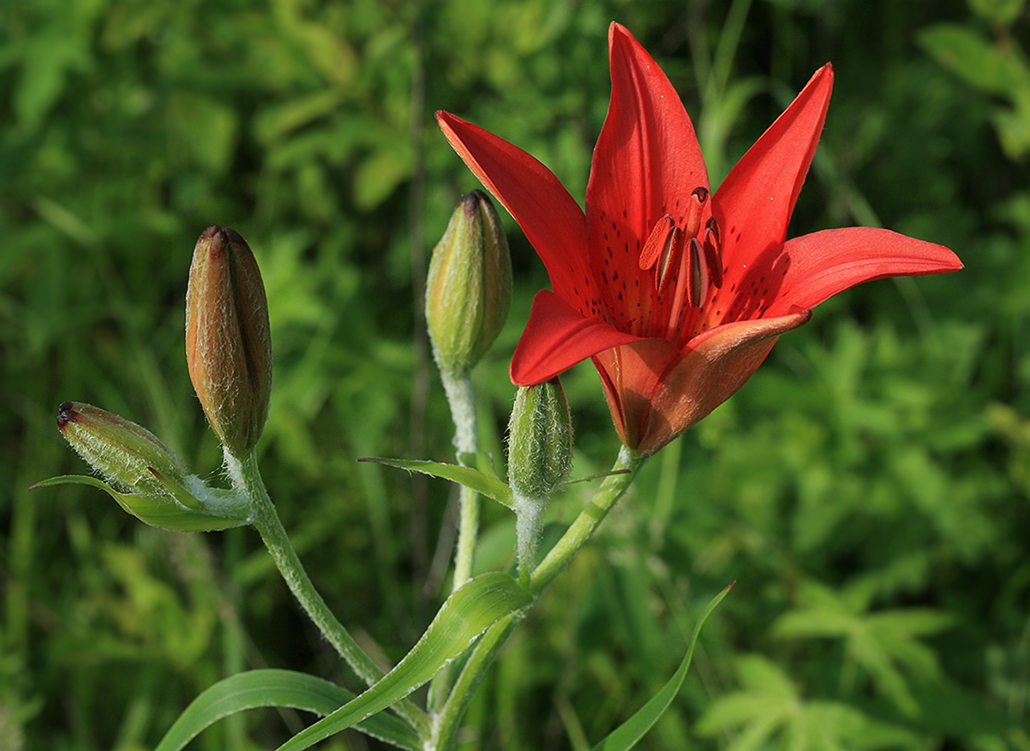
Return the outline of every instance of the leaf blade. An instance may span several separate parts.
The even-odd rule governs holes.
[[[395,668],[376,684],[348,704],[310,726],[279,747],[278,751],[300,751],[367,718],[395,703],[428,681],[446,664],[457,657],[487,628],[498,620],[527,608],[535,600],[510,575],[500,572],[492,572],[473,578],[446,601],[421,639]]]
[[[265,707],[291,707],[326,716],[353,699],[355,694],[324,679],[295,671],[268,669],[250,671],[231,676],[211,686],[195,698],[167,732],[155,751],[178,751],[205,729],[219,720],[240,711]],[[399,747],[413,751],[419,748],[419,737],[400,720],[390,715],[375,715],[356,727],[374,737]]]
[[[375,463],[421,473],[448,480],[465,486],[507,507],[512,509],[512,492],[508,485],[500,480],[474,468],[424,460],[414,460],[366,458],[358,461]]]
[[[643,706],[631,717],[601,741],[591,751],[627,751],[636,745],[668,708],[679,691],[687,674],[701,629],[706,620],[735,584],[735,581],[721,591],[706,607],[695,626],[687,652],[678,669],[665,685]]]
[[[46,479],[35,484],[31,488],[36,488],[66,484],[80,484],[99,488],[108,494],[128,513],[147,524],[166,530],[187,532],[200,531],[218,531],[247,524],[248,520],[240,517],[222,516],[180,506],[170,498],[164,499],[133,493],[120,493],[106,483],[96,477],[81,475],[64,475]]]

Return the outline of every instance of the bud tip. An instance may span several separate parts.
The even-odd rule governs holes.
[[[57,424],[59,429],[63,431],[66,426],[69,422],[73,423],[77,421],[79,414],[74,411],[74,403],[67,401],[59,405],[59,410],[57,418]]]

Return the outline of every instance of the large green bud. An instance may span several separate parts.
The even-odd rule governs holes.
[[[511,301],[512,273],[508,243],[499,217],[488,196],[479,189],[462,196],[441,240],[434,249],[427,279],[426,316],[435,358],[440,370],[452,376],[466,375],[488,350],[506,321]]]
[[[249,523],[250,510],[246,500],[235,491],[209,487],[187,469],[167,446],[148,430],[117,415],[84,403],[64,402],[59,407],[57,423],[64,438],[104,480],[89,476],[59,476],[37,483],[34,487],[68,484],[85,484],[103,489],[125,510],[145,522],[163,529],[182,531],[218,530]]]

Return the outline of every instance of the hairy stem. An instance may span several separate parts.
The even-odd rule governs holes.
[[[475,454],[478,450],[478,430],[473,387],[470,374],[456,375],[441,371],[442,379],[456,431],[454,441],[459,465],[463,464],[466,456]],[[452,591],[456,591],[472,577],[479,522],[479,494],[462,484],[459,488],[459,518]],[[456,669],[452,664],[445,667],[433,681],[429,696],[429,707],[437,712],[447,700]]]
[[[528,588],[531,593],[538,596],[565,567],[571,559],[590,538],[606,515],[627,490],[646,460],[637,456],[623,445],[609,476],[604,481],[592,499],[532,574]]]
[[[590,502],[528,579],[526,587],[535,597],[539,597],[550,583],[566,566],[571,559],[592,536],[603,519],[632,483],[637,473],[646,461],[622,447],[612,470]],[[433,729],[430,742],[425,751],[454,751],[461,721],[475,691],[520,619],[520,615],[516,614],[500,620],[484,632],[454,684],[446,699],[432,717]]]
[[[466,456],[474,454],[478,451],[478,432],[474,393],[470,374],[456,376],[442,372],[442,378],[456,431],[454,441],[458,462],[463,464]],[[471,577],[479,520],[479,497],[473,490],[461,485],[459,497],[459,518],[458,537],[455,558],[455,568],[452,591],[456,591]]]
[[[237,456],[226,450],[225,457],[227,471],[234,486],[248,498],[252,512],[251,522],[260,534],[280,573],[302,607],[324,636],[353,670],[367,685],[372,686],[385,675],[360,647],[331,611],[310,580],[285,530],[260,477],[255,453],[251,450],[242,456]],[[423,738],[429,733],[429,723],[425,713],[409,700],[404,700],[393,707]]]

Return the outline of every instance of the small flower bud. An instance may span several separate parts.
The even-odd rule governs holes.
[[[512,506],[516,514],[517,552],[521,576],[528,576],[534,563],[543,515],[551,495],[566,479],[571,469],[573,437],[570,409],[559,379],[555,378],[539,385],[519,388],[509,422],[508,447],[508,481],[513,493]]]
[[[190,270],[186,314],[186,353],[190,377],[210,425],[225,446],[235,453],[251,449],[257,442],[267,417],[271,387],[272,365],[270,331],[266,295],[256,260],[244,239],[235,230],[213,226],[203,232],[196,245]]]
[[[511,301],[512,273],[508,243],[499,217],[488,196],[479,189],[463,196],[452,216],[444,235],[433,251],[427,282],[426,316],[436,361],[441,371],[454,375],[467,374],[487,351],[506,321]]]
[[[124,490],[166,495],[166,491],[153,472],[156,471],[173,483],[182,485],[188,473],[172,451],[148,430],[117,415],[87,404],[70,402],[60,404],[57,420],[58,427],[65,438],[87,463],[107,479]]]
[[[57,424],[67,442],[108,482],[89,476],[59,476],[37,483],[34,487],[68,484],[85,484],[103,489],[126,511],[144,522],[163,529],[182,531],[220,530],[250,522],[250,510],[246,499],[233,490],[212,489],[186,469],[169,449],[154,435],[140,426],[110,412],[82,403],[66,402],[60,405]]]
[[[559,379],[555,378],[539,385],[519,388],[509,422],[508,447],[508,482],[516,494],[528,497],[547,498],[564,482],[571,468],[573,437],[570,409]]]

